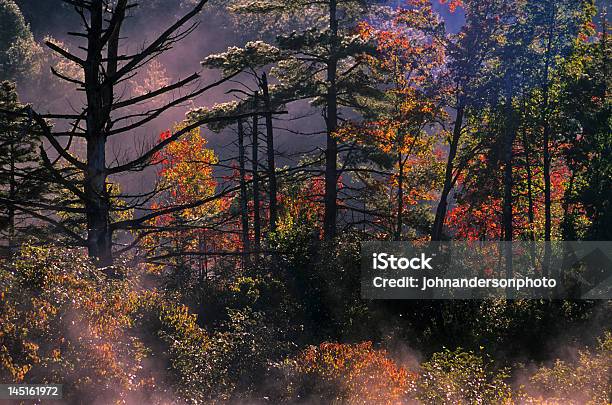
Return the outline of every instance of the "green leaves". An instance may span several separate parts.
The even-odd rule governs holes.
[[[220,69],[227,75],[245,70],[261,68],[280,60],[282,56],[280,50],[274,46],[261,41],[252,41],[247,43],[243,48],[235,47],[231,47],[225,52],[208,56],[202,62],[202,66],[213,69]]]
[[[509,376],[506,370],[496,371],[493,367],[492,361],[488,358],[484,358],[472,352],[467,352],[459,348],[453,351],[446,349],[434,354],[430,360],[422,364],[417,384],[417,398],[425,403],[432,404],[444,404],[448,403],[465,404],[511,404],[512,392],[510,386],[506,381]]]
[[[33,36],[19,8],[13,0],[0,0],[0,80],[16,80],[26,75],[35,68],[35,56],[39,54],[41,50],[34,40]]]

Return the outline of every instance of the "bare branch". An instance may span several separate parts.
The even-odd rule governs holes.
[[[188,13],[181,18],[174,24],[165,31],[154,41],[141,52],[133,57],[128,63],[118,70],[116,74],[108,78],[113,82],[114,82],[138,66],[142,61],[146,59],[151,55],[156,53],[166,45],[169,39],[171,39],[173,34],[201,11],[208,0],[200,0],[196,6]]]
[[[85,66],[85,61],[84,61],[76,56],[67,51],[50,41],[46,41],[45,44],[51,49],[57,53],[72,61],[81,66]]]

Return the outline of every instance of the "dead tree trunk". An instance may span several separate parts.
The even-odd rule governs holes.
[[[26,200],[15,204],[16,209],[52,224],[73,240],[74,246],[87,246],[90,257],[102,268],[113,263],[113,234],[117,232],[134,233],[150,227],[151,221],[161,216],[176,214],[208,203],[211,198],[202,198],[197,201],[151,210],[150,202],[163,190],[157,188],[147,193],[127,193],[118,195],[110,190],[112,176],[141,171],[152,165],[160,152],[189,132],[205,124],[216,122],[235,122],[239,118],[247,119],[253,116],[251,112],[239,115],[204,117],[186,125],[141,151],[117,151],[117,156],[137,155],[109,165],[106,154],[107,142],[112,138],[133,137],[134,131],[153,122],[164,113],[193,99],[235,77],[239,72],[232,73],[213,83],[202,84],[198,73],[142,94],[115,94],[115,86],[122,88],[124,83],[137,75],[140,70],[153,60],[171,49],[196,29],[199,23],[192,21],[202,10],[208,0],[199,0],[182,16],[137,50],[121,47],[121,30],[128,11],[137,6],[128,0],[105,1],[101,0],[64,0],[79,16],[82,22],[82,31],[68,33],[86,42],[80,48],[84,57],[49,41],[45,44],[65,60],[78,65],[83,74],[83,78],[52,70],[53,74],[63,80],[74,85],[85,94],[85,101],[79,109],[69,113],[41,115],[29,108],[27,114],[21,114],[35,120],[55,156],[50,158],[45,148],[41,148],[41,160],[49,171],[54,182],[70,193],[67,199],[79,204],[29,204]],[[126,218],[113,213],[126,210],[113,203],[115,199],[126,201],[132,210],[145,209],[150,211],[135,218]],[[72,138],[84,139],[87,146],[85,159],[81,160],[70,148]],[[85,229],[74,230],[75,215]],[[121,250],[126,251],[138,245],[139,238]],[[46,119],[62,121],[61,125],[50,125]],[[159,96],[172,95],[169,100]]]
[[[87,156],[84,184],[85,200],[88,233],[87,244],[89,256],[95,258],[102,267],[112,264],[112,232],[109,227],[110,219],[110,198],[107,188],[106,155],[106,135],[103,130],[109,119],[110,110],[113,99],[113,89],[111,84],[100,83],[103,45],[101,40],[103,33],[103,1],[95,0],[90,3],[90,26],[88,34],[87,58],[84,65],[85,81],[85,91],[88,105],[86,120]]]

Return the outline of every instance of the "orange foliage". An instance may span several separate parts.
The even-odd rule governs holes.
[[[450,12],[454,13],[456,10],[458,8],[463,6],[463,1],[461,0],[440,0],[440,3],[443,4],[448,4],[448,9],[449,7]]]
[[[153,203],[151,208],[158,211],[183,206],[188,207],[161,215],[147,224],[161,231],[146,234],[141,245],[154,256],[171,253],[173,249],[184,253],[193,252],[200,252],[205,249],[214,250],[229,243],[234,243],[231,236],[216,234],[212,237],[212,231],[206,227],[223,212],[227,211],[231,203],[231,198],[215,198],[217,183],[213,176],[214,165],[219,161],[213,150],[207,148],[207,141],[198,128],[190,131],[180,139],[169,144],[155,156],[153,163],[160,166],[158,172],[159,186],[164,192],[161,199]],[[161,142],[169,137],[171,131],[160,134]],[[176,126],[175,131],[181,130],[181,126]],[[203,265],[199,259],[198,266]]]
[[[279,199],[287,216],[292,219],[301,218],[311,223],[317,223],[323,216],[324,208],[320,202],[321,196],[324,196],[325,187],[324,178],[321,176],[317,176],[310,179],[306,180],[305,184],[294,193],[285,193],[280,195]]]
[[[386,351],[374,349],[371,342],[355,344],[323,343],[318,346],[312,346],[301,353],[297,360],[297,367],[299,372],[314,379],[314,383],[319,387],[326,386],[334,387],[338,389],[335,400],[345,401],[354,404],[395,404],[405,402],[415,387],[416,375],[398,365],[388,357]],[[324,399],[331,400],[327,395]]]
[[[162,403],[151,399],[160,398],[169,391],[169,381],[177,384],[176,374],[185,382],[194,377],[183,369],[174,369],[189,362],[173,362],[172,356],[183,356],[184,352],[196,348],[204,354],[210,347],[211,341],[207,333],[197,325],[195,315],[191,314],[186,306],[166,298],[159,291],[142,288],[139,277],[142,271],[117,264],[113,270],[123,278],[109,279],[77,250],[25,246],[12,260],[0,260],[0,381],[33,384],[52,383],[64,385],[64,398],[67,403],[101,403],[116,404],[139,403]],[[190,392],[188,397],[193,398],[195,392]]]
[[[213,178],[213,165],[219,162],[213,151],[206,148],[207,141],[201,134],[199,128],[191,131],[181,139],[171,143],[155,157],[154,163],[162,165],[158,175],[162,181],[162,185],[168,188],[171,196],[170,202],[174,204],[181,204],[190,203],[202,198],[212,196],[216,187],[216,183]],[[203,210],[199,207],[188,211],[185,215],[192,216],[201,214]],[[168,138],[172,134],[168,131],[160,134],[160,141]],[[181,129],[177,126],[176,130]]]
[[[448,115],[443,107],[444,88],[439,82],[446,58],[445,48],[436,34],[442,28],[440,19],[433,10],[429,1],[413,0],[396,10],[391,22],[380,28],[363,21],[358,27],[358,33],[365,40],[373,41],[377,47],[377,54],[366,58],[373,72],[385,86],[384,103],[376,106],[378,118],[356,125],[346,125],[338,131],[337,136],[344,141],[366,146],[372,146],[392,157],[393,170],[384,180],[390,198],[394,200],[395,215],[399,215],[400,207],[403,215],[407,207],[434,198],[433,190],[437,188],[436,182],[439,176],[439,161],[435,152],[437,134],[432,134],[429,130]],[[402,186],[402,200],[399,199],[400,178]]]

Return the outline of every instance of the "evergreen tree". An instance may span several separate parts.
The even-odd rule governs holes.
[[[18,6],[11,0],[0,0],[0,80],[14,80],[20,78],[34,68],[35,56],[39,49],[35,42],[28,26]]]
[[[566,151],[565,157],[573,171],[572,180],[566,192],[565,213],[563,232],[564,239],[572,240],[582,238],[593,240],[612,240],[612,102],[609,94],[612,77],[610,62],[611,50],[607,23],[604,14],[602,28],[598,40],[590,41],[585,36],[579,45],[579,49],[563,69],[562,121],[564,125],[564,143],[570,145]],[[594,35],[595,24],[588,24]],[[582,220],[585,214],[587,221]]]
[[[338,211],[338,182],[341,174],[338,165],[338,161],[340,152],[336,132],[342,119],[342,107],[353,109],[360,108],[360,97],[369,93],[371,88],[362,55],[371,49],[356,32],[357,23],[367,12],[367,2],[356,0],[343,1],[329,0],[314,2],[303,0],[294,0],[282,2],[269,0],[247,1],[237,0],[229,7],[232,11],[246,15],[293,16],[293,23],[286,24],[286,30],[277,36],[276,44],[284,56],[271,72],[280,82],[276,89],[290,96],[286,101],[310,100],[314,106],[321,108],[326,130],[325,163],[324,173],[325,181],[324,203],[325,209],[323,224],[325,239],[331,239],[336,235]],[[306,20],[309,26],[300,23]]]
[[[26,106],[18,102],[18,96],[13,83],[5,81],[0,83],[0,108],[4,113],[0,114],[0,235],[10,249],[14,249],[20,240],[32,225],[33,218],[25,211],[16,207],[16,204],[27,201],[32,204],[39,200],[46,188],[43,179],[39,158],[40,139],[36,132],[32,120],[14,115],[9,112],[20,113]]]

